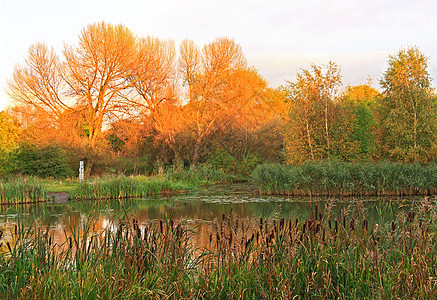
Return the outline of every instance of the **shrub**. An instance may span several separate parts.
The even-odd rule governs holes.
[[[24,175],[33,176],[37,176],[43,178],[53,177],[54,178],[64,178],[73,176],[75,172],[74,172],[69,164],[65,153],[63,149],[57,146],[51,145],[41,148],[30,145],[21,145],[13,156],[13,160],[15,161],[14,172]]]

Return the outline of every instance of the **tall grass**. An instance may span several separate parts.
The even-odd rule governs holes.
[[[186,190],[191,188],[190,185],[181,181],[177,181],[164,177],[148,178],[140,176],[136,177],[117,176],[115,177],[107,177],[97,178],[91,181],[82,183],[74,190],[70,192],[69,197],[71,199],[108,199],[110,198],[117,199],[138,197],[142,197],[164,193],[174,192]]]
[[[437,190],[437,165],[424,166],[417,164],[405,164],[385,162],[381,163],[356,163],[319,161],[321,162],[309,162],[302,165],[294,166],[275,164],[266,164],[258,166],[252,174],[252,180],[259,187],[261,192],[295,195],[316,195],[339,196],[377,196],[426,195],[435,194]]]
[[[0,180],[0,204],[17,204],[39,202],[47,200],[47,195],[43,185],[42,185],[40,181],[32,177],[20,177],[7,180]]]
[[[208,166],[202,166],[193,166],[188,169],[182,169],[180,170],[171,168],[162,173],[154,177],[146,177],[142,176],[130,177],[122,176],[97,178],[93,180],[81,184],[73,191],[69,195],[70,199],[94,199],[144,197],[145,196],[184,191],[194,189],[200,185],[228,182],[232,180],[230,176],[219,170]]]
[[[240,219],[232,215],[226,215],[210,224],[207,231],[198,229],[205,234],[201,239],[206,241],[202,244],[195,244],[196,230],[183,221],[169,219],[141,223],[130,217],[115,221],[101,232],[93,232],[92,219],[71,229],[71,234],[65,236],[65,242],[57,245],[47,229],[36,228],[33,232],[18,225],[16,244],[8,245],[9,253],[0,255],[0,296],[32,299],[39,298],[61,298],[67,295],[72,298],[106,298],[131,299],[146,298],[265,299],[317,298],[322,299],[385,299],[404,298],[436,299],[437,295],[437,217],[436,206],[427,200],[407,213],[400,213],[393,221],[386,224],[369,225],[365,209],[358,202],[353,208],[334,216],[329,203],[323,210],[314,204],[310,217],[303,221],[273,217],[269,219]]]

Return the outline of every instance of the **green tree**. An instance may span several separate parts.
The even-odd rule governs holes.
[[[396,55],[389,56],[388,68],[380,82],[383,89],[383,95],[379,103],[378,115],[380,124],[380,150],[382,157],[387,157],[394,160],[415,161],[427,162],[432,159],[432,150],[435,146],[437,134],[437,109],[435,96],[430,83],[431,79],[428,70],[428,58],[415,47],[400,50]]]
[[[340,158],[347,159],[350,152],[354,151],[355,147],[348,139],[347,132],[350,130],[347,115],[347,111],[343,110],[339,104],[338,97],[338,91],[341,84],[340,67],[331,61],[329,64],[323,67],[312,65],[310,70],[303,69],[297,75],[296,80],[285,87],[288,99],[290,112],[286,129],[285,138],[288,163],[299,163],[309,160],[314,160],[336,158]]]
[[[374,117],[375,104],[380,94],[377,90],[371,87],[370,83],[356,86],[348,86],[343,93],[341,99],[341,106],[348,111],[351,117],[351,130],[349,133],[350,139],[358,143],[358,147],[357,152],[354,156],[359,159],[368,159],[373,156],[375,149],[375,140],[373,131],[375,126],[375,115]]]
[[[9,157],[10,157],[10,154],[17,146],[19,135],[19,128],[17,122],[9,114],[4,111],[0,111],[0,176],[10,172],[11,164]]]

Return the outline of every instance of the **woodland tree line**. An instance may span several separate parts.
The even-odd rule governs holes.
[[[0,113],[0,175],[20,173],[54,177],[75,175],[79,160],[85,160],[87,175],[113,172],[136,173],[150,173],[160,167],[171,165],[179,168],[204,162],[229,172],[248,174],[258,163],[271,162],[299,164],[309,160],[379,161],[386,160],[405,162],[435,163],[437,159],[437,100],[428,71],[428,59],[416,46],[403,49],[388,58],[388,67],[380,80],[381,92],[372,87],[370,83],[342,88],[341,67],[332,62],[322,66],[313,65],[298,72],[296,79],[278,88],[272,88],[256,69],[248,65],[242,49],[232,38],[218,38],[202,47],[189,40],[183,41],[177,50],[174,42],[153,37],[137,37],[126,26],[97,23],[84,27],[75,45],[65,45],[61,55],[43,43],[32,45],[23,63],[16,66],[8,86],[8,92],[14,105]]]

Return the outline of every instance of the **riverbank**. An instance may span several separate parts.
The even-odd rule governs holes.
[[[422,166],[418,164],[378,163],[353,163],[321,161],[307,163],[297,166],[292,166],[277,164],[267,164],[259,165],[253,172],[250,178],[242,178],[237,176],[226,174],[222,171],[205,165],[200,165],[180,170],[171,169],[154,176],[109,176],[92,178],[80,183],[77,179],[61,180],[43,180],[35,178],[18,178],[0,181],[0,204],[15,204],[44,202],[57,197],[60,193],[64,196],[67,192],[69,200],[81,200],[118,199],[159,195],[169,195],[197,190],[214,185],[221,185],[236,182],[243,182],[244,189],[253,193],[295,196],[361,197],[410,196],[437,195],[437,165]]]
[[[80,183],[77,179],[55,180],[20,177],[4,180],[0,180],[0,204],[22,204],[44,202],[59,198],[58,195],[63,195],[68,194],[68,200],[120,199],[161,195],[169,195],[191,191],[198,189],[203,186],[209,186],[215,184],[226,184],[242,178],[226,174],[220,170],[212,168],[206,165],[202,166],[198,165],[187,169],[180,170],[170,169],[165,172],[152,176],[127,176],[121,175],[90,178]]]

